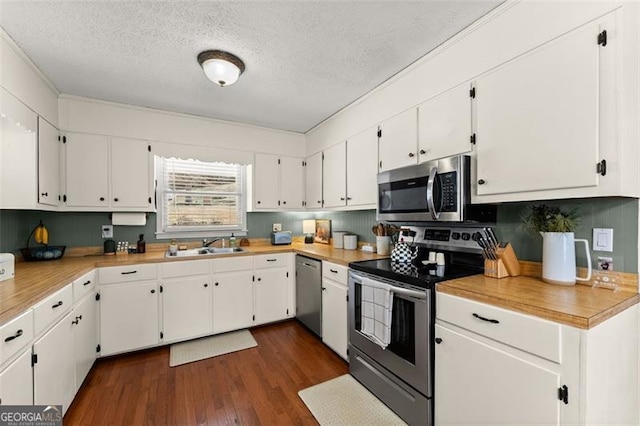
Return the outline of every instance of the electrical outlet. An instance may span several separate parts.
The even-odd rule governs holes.
[[[613,271],[613,258],[609,257],[602,257],[598,256],[597,259],[597,270],[609,271]]]
[[[274,223],[272,228],[273,230],[273,232],[278,232],[282,230],[282,224],[278,223]]]
[[[102,225],[101,230],[102,234],[102,238],[113,238],[113,225]]]

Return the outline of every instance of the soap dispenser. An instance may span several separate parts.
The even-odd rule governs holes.
[[[144,240],[144,234],[140,234],[139,236],[139,240],[137,242],[137,253],[145,253],[146,251],[146,243]]]
[[[229,244],[231,248],[237,247],[236,246],[236,238],[234,234],[235,233],[232,233],[229,239]]]

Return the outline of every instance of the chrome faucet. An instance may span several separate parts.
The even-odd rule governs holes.
[[[214,243],[220,240],[220,238],[216,238],[208,242],[208,240],[207,239],[203,239],[203,242],[202,247],[208,247]]]

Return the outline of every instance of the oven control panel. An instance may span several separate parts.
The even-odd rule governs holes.
[[[406,243],[415,243],[430,247],[453,250],[458,249],[464,249],[464,251],[477,252],[481,252],[481,248],[475,240],[477,238],[476,234],[485,229],[481,227],[428,227],[402,226],[402,230],[409,230],[402,237]]]

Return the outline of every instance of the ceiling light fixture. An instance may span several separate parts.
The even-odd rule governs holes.
[[[230,53],[218,50],[202,51],[198,56],[198,62],[203,69],[207,77],[213,82],[222,87],[230,85],[236,82],[245,69],[245,66],[241,59]]]

